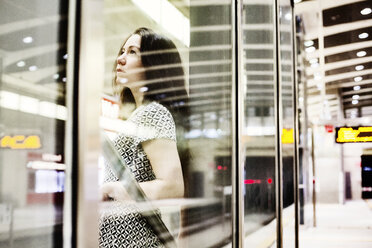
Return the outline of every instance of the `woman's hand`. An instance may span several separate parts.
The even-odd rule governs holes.
[[[117,201],[129,201],[133,200],[131,198],[125,189],[121,182],[117,181],[118,182],[111,182],[105,183],[101,186],[100,190],[101,200],[104,201],[116,200]]]

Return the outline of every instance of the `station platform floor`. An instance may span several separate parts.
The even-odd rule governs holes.
[[[302,248],[372,248],[372,200],[359,200],[355,201],[348,201],[344,204],[317,204],[316,211],[316,227],[300,227],[299,240],[299,247]]]

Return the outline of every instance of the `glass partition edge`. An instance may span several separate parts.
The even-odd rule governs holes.
[[[98,247],[98,187],[97,183],[98,177],[98,160],[100,152],[99,112],[95,106],[99,106],[100,102],[100,94],[104,79],[104,75],[103,16],[103,1],[99,0],[85,0],[81,2],[81,23],[79,60],[78,103],[78,141],[78,167],[77,224],[77,247]]]
[[[235,198],[233,202],[234,206],[233,219],[233,231],[234,235],[233,240],[233,247],[244,247],[244,212],[243,214],[244,204],[242,191],[243,189],[243,182],[244,152],[242,148],[242,128],[244,108],[244,96],[241,94],[246,91],[242,90],[242,86],[243,88],[242,79],[243,72],[242,67],[242,38],[242,6],[243,2],[240,0],[232,1],[232,18],[233,30],[236,31],[232,33],[233,55],[232,61],[233,69],[233,78],[232,91],[234,94],[232,97],[232,109],[233,119],[232,117],[233,125],[233,139],[235,139],[233,150],[234,168],[232,179],[236,178],[233,194]]]
[[[292,56],[293,54],[293,67],[292,71],[293,75],[293,81],[294,85],[293,90],[293,96],[294,122],[294,173],[293,178],[294,176],[294,191],[295,213],[295,248],[299,248],[299,188],[299,152],[298,148],[299,140],[299,124],[298,101],[298,94],[297,71],[297,57],[296,50],[297,52],[296,39],[296,21],[294,11],[294,1],[291,0],[292,28],[292,32],[293,36],[292,37],[293,51]]]
[[[78,57],[78,35],[76,35],[78,28],[77,26],[79,22],[77,16],[78,2],[73,0],[69,0],[68,27],[68,43],[67,41],[68,53],[71,58],[67,60],[66,105],[67,109],[69,110],[67,116],[65,130],[65,149],[66,179],[64,201],[65,201],[64,208],[64,219],[63,240],[64,238],[63,247],[66,248],[76,247],[76,224],[76,191],[72,190],[76,188],[76,181],[74,177],[76,173],[75,169],[76,161],[75,163],[76,154],[74,150],[76,150],[76,144],[73,133],[76,126],[75,122],[74,114],[76,110],[75,105],[74,97],[76,90],[76,86],[74,82],[78,74],[78,70],[76,69],[75,58]]]
[[[277,229],[277,239],[276,243],[278,248],[283,247],[283,242],[282,237],[283,237],[282,214],[283,209],[282,198],[283,193],[282,190],[282,157],[281,153],[282,149],[281,144],[282,122],[282,115],[281,111],[282,107],[281,90],[281,76],[280,63],[281,59],[280,52],[280,43],[279,12],[279,4],[278,0],[274,0],[274,8],[273,12],[275,32],[274,31],[275,52],[275,56],[276,66],[274,66],[274,76],[275,82],[274,86],[275,90],[274,96],[275,102],[274,101],[275,122],[275,126],[276,130],[275,135],[276,144],[275,148],[276,154],[275,158],[276,170],[275,176],[276,180],[276,185],[275,183],[276,191],[276,207]]]

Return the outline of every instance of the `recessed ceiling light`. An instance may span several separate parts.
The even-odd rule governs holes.
[[[37,66],[33,65],[29,67],[29,71],[35,71],[39,68]]]
[[[312,63],[311,66],[313,68],[315,68],[319,66],[319,63]]]
[[[358,51],[356,55],[359,57],[363,57],[367,54],[366,51],[359,51],[359,53]]]
[[[287,20],[291,20],[292,18],[292,14],[291,13],[287,13],[286,15],[285,13],[285,19]]]
[[[359,71],[364,69],[364,66],[362,65],[357,65],[356,67],[355,65],[355,70]]]
[[[358,82],[362,81],[363,78],[360,76],[358,76],[354,78],[355,83],[356,82]]]
[[[66,76],[65,78],[64,76],[62,79],[63,82],[66,82],[67,80]]]
[[[359,103],[359,101],[357,100],[352,100],[352,104],[354,104],[354,105]]]
[[[304,44],[306,47],[310,47],[310,46],[314,45],[314,41],[312,40],[307,40],[309,41],[305,41]]]
[[[18,61],[16,65],[19,67],[24,67],[26,63],[24,62],[26,61],[19,61],[19,63]]]
[[[354,86],[353,89],[355,91],[360,90],[362,88],[358,85],[356,86]]]
[[[358,95],[354,95],[353,94],[352,99],[356,100],[359,99],[360,96]]]
[[[53,79],[55,79],[55,80],[59,78],[59,74],[57,73],[53,75]]]
[[[369,34],[365,32],[360,34],[357,36],[361,39],[364,39],[368,37],[369,35]]]
[[[140,92],[144,92],[148,91],[148,87],[141,87],[139,90]]]
[[[26,37],[24,37],[23,40],[24,43],[29,44],[27,43],[32,43],[33,42],[33,38],[30,36]]]
[[[367,15],[371,13],[372,12],[371,8],[365,8],[359,12],[363,15]]]
[[[66,54],[62,57],[65,59],[69,58],[68,57],[68,54]]]
[[[314,59],[310,59],[309,62],[311,64],[318,63],[318,59],[316,58],[312,58]]]
[[[304,50],[308,53],[310,53],[315,51],[316,50],[314,46],[309,46],[311,47],[308,47]]]

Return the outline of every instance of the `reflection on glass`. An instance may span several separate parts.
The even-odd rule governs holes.
[[[276,233],[276,217],[275,212],[276,208],[275,185],[275,158],[276,154],[275,145],[275,86],[275,52],[275,42],[274,38],[275,26],[273,20],[274,16],[273,12],[274,8],[272,1],[264,1],[260,4],[248,3],[244,3],[243,8],[243,59],[244,71],[243,79],[245,91],[244,100],[244,108],[243,145],[245,149],[244,184],[244,217],[245,239],[244,243],[246,247],[266,247],[275,241]]]
[[[118,159],[113,161],[111,156],[103,155],[100,166],[100,184],[102,195],[100,227],[100,246],[105,247],[137,245],[141,247],[214,247],[231,246],[231,167],[231,28],[230,3],[215,5],[199,2],[188,5],[172,1],[129,1],[105,0],[105,44],[106,72],[100,123],[106,135],[112,140]]]
[[[45,1],[32,0],[28,1],[13,0],[15,1],[1,1],[0,18],[0,160],[0,247],[28,247],[32,248],[63,247],[62,231],[63,223],[63,198],[65,187],[65,160],[64,147],[66,114],[65,97],[67,25],[68,1],[61,1],[57,0]]]
[[[293,92],[293,60],[292,47],[293,42],[292,23],[292,10],[289,0],[281,0],[279,3],[279,27],[280,35],[279,39],[280,45],[280,57],[281,89],[282,107],[281,112],[282,118],[282,164],[283,210],[282,214],[283,230],[283,247],[294,247],[295,225],[294,187],[294,115]]]

